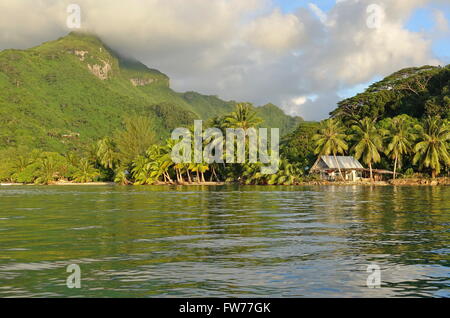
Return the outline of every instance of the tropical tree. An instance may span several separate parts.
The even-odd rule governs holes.
[[[84,157],[86,157],[89,161],[93,163],[97,163],[99,161],[98,158],[98,142],[97,142],[89,145],[88,146],[85,153]]]
[[[119,184],[122,185],[128,185],[132,183],[128,180],[128,174],[126,168],[122,167],[118,167],[115,172],[114,181],[114,182]]]
[[[35,178],[34,182],[37,184],[49,184],[56,180],[59,176],[59,170],[60,164],[61,156],[55,153],[43,153],[40,158],[37,159],[36,164],[36,168],[34,174]]]
[[[224,134],[227,124],[226,117],[222,116],[217,116],[212,118],[207,122],[208,127],[221,129]]]
[[[184,183],[183,172],[184,174],[185,164],[183,163],[176,163],[178,164],[174,164],[174,169],[176,173],[177,181],[179,183]]]
[[[370,178],[373,182],[373,170],[372,165],[381,161],[381,157],[380,153],[383,149],[383,138],[382,136],[376,127],[375,121],[367,117],[351,126],[354,133],[352,136],[355,142],[354,146],[352,148],[352,152],[354,152],[356,159],[362,158],[363,162],[369,166],[370,172]]]
[[[151,145],[155,143],[156,139],[152,127],[152,123],[150,119],[146,117],[130,117],[125,120],[125,129],[117,135],[117,146],[119,153],[119,159],[123,165],[128,165],[136,158],[140,155],[143,155]]]
[[[96,154],[99,162],[104,168],[114,170],[117,164],[117,153],[116,144],[111,138],[107,137],[105,138],[100,140],[97,144]]]
[[[337,154],[344,154],[348,150],[348,146],[345,140],[346,138],[345,131],[340,121],[332,118],[322,122],[318,133],[313,136],[313,140],[315,143],[315,154],[317,155],[319,160],[320,156],[327,155],[333,155],[334,158],[338,167],[339,173],[343,181],[344,179],[337,158]]]
[[[430,117],[425,120],[423,127],[418,127],[420,130],[418,143],[414,146],[415,155],[413,159],[414,164],[419,163],[422,170],[425,167],[431,169],[431,175],[433,179],[441,172],[441,164],[450,165],[449,147],[450,133],[450,125],[445,121],[437,117]]]
[[[12,168],[13,168],[15,172],[21,172],[32,162],[30,157],[27,155],[18,155],[12,159]]]
[[[262,122],[262,119],[258,117],[257,113],[253,107],[250,103],[240,103],[236,105],[235,111],[228,115],[224,119],[224,125],[228,128],[241,128],[245,130],[256,127]],[[217,120],[213,124],[218,124],[221,122]]]
[[[262,185],[266,184],[269,185],[291,185],[296,183],[300,181],[300,178],[303,173],[300,164],[293,164],[289,163],[286,159],[280,159],[278,167],[278,171],[273,174],[263,174],[261,171],[262,164],[258,163],[244,164],[243,167],[242,178],[241,183],[247,184]]]
[[[213,163],[209,164],[209,169],[211,173],[210,178],[210,182],[214,181],[213,180],[214,177],[218,183],[219,181],[220,183],[220,179],[218,175],[218,171],[220,171],[220,164],[216,163]]]
[[[393,178],[396,179],[397,167],[401,167],[403,157],[411,152],[412,148],[412,143],[415,137],[408,122],[404,118],[399,116],[394,118],[389,125],[389,129],[387,133],[388,139],[388,143],[385,151],[386,155],[390,157],[394,162],[394,171]]]
[[[170,144],[165,146],[153,145],[147,150],[144,156],[138,156],[132,163],[133,168],[131,172],[136,184],[152,184],[159,181],[162,176],[164,182],[174,183],[170,175],[170,171],[174,164],[171,158]]]
[[[283,159],[279,163],[279,169],[277,173],[267,176],[267,184],[272,185],[291,185],[299,181],[302,171],[299,165],[290,164],[287,160]]]
[[[132,164],[133,168],[132,168],[131,172],[135,181],[135,184],[138,185],[151,184],[155,182],[155,179],[152,177],[153,173],[152,165],[148,158],[144,156],[137,156],[139,157],[135,159]]]
[[[92,166],[88,159],[84,158],[78,163],[77,169],[73,175],[74,181],[78,183],[83,183],[92,182],[96,177],[100,176],[100,172]]]
[[[262,174],[261,171],[261,163],[247,163],[242,165],[242,171],[241,175],[242,179],[242,182],[247,185],[254,184],[265,184],[266,182],[266,175]]]
[[[205,172],[209,170],[209,165],[205,163],[193,163],[189,165],[189,169],[193,172],[195,172],[197,177],[197,182],[206,182],[204,176]]]
[[[198,165],[198,171],[200,172],[201,176],[201,180],[204,184],[206,182],[205,177],[205,173],[210,170],[209,165],[206,163],[201,163],[199,164]]]

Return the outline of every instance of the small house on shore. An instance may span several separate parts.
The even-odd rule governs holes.
[[[363,167],[361,163],[355,158],[351,156],[320,156],[309,172],[314,173],[319,173],[322,179],[332,181],[340,179],[339,170],[340,169],[345,180],[348,181],[357,181],[370,178],[370,170]],[[386,170],[372,169],[373,177],[375,181],[379,181],[383,180],[383,175],[393,175],[393,172]]]
[[[331,181],[336,180],[340,177],[339,172],[339,168],[341,171],[343,176],[346,181],[357,181],[362,179],[362,174],[365,169],[358,160],[351,156],[321,156],[316,162],[313,166],[310,171],[312,173],[319,173],[322,179]]]

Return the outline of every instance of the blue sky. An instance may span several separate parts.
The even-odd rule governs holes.
[[[434,14],[435,10],[439,10],[444,12],[447,21],[450,21],[450,4],[446,5],[437,5],[429,6],[422,8],[418,9],[415,11],[406,25],[408,29],[418,32],[432,32],[435,25],[434,18]],[[439,59],[443,60],[446,64],[450,64],[450,39],[447,37],[442,37],[433,41],[433,51]]]
[[[300,7],[307,7],[309,2],[310,3],[314,3],[324,11],[328,11],[329,10],[334,6],[335,2],[335,0],[322,0],[318,1],[296,0],[275,0],[275,3],[280,6],[283,10],[285,12],[290,12]]]

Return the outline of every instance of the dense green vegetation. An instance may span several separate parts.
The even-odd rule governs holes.
[[[306,174],[319,155],[332,155],[351,154],[368,166],[372,175],[372,168],[387,168],[409,176],[415,172],[430,173],[433,178],[441,174],[447,173],[450,162],[449,148],[450,132],[450,122],[437,117],[430,117],[422,121],[406,115],[388,118],[378,122],[367,117],[346,128],[339,120],[332,118],[319,123],[302,123],[297,130],[283,141],[280,153],[279,170],[276,174],[262,174],[260,163],[240,163],[226,164],[202,162],[198,163],[175,163],[171,156],[172,150],[177,142],[169,138],[164,144],[159,143],[152,130],[152,122],[146,117],[131,117],[126,120],[124,129],[113,138],[107,137],[100,140],[83,152],[69,152],[63,155],[57,153],[29,149],[25,147],[11,148],[0,152],[0,181],[48,184],[60,180],[75,182],[106,181],[114,181],[121,184],[135,184],[140,185],[164,183],[173,183],[238,182],[243,184],[290,185],[315,178]],[[264,123],[250,104],[238,104],[233,112],[210,120],[206,128],[213,127],[221,129],[224,135],[227,128],[237,128],[248,129]],[[248,159],[249,148],[247,143],[246,151]],[[212,141],[204,140],[204,146]]]
[[[206,119],[228,113],[233,109],[235,102],[225,102],[214,96],[206,96],[195,92],[177,93],[170,88],[169,79],[165,74],[147,67],[139,62],[124,58],[109,48],[96,37],[86,34],[72,33],[67,36],[27,50],[7,50],[0,52],[0,149],[23,146],[46,151],[54,151],[62,154],[71,151],[81,151],[94,141],[107,136],[112,136],[122,129],[124,120],[129,117],[136,116],[148,117],[156,139],[162,141],[169,137],[170,131],[177,127],[190,125],[194,119]],[[286,116],[277,106],[270,110],[262,107],[260,117],[270,119],[267,124],[272,124],[286,132],[294,129],[299,119]]]
[[[430,116],[440,116],[443,118],[450,118],[450,65],[445,67],[440,67],[426,66],[418,68],[409,68],[401,70],[372,85],[364,92],[353,97],[341,101],[331,115],[340,119],[345,123],[355,120],[360,120],[365,117],[380,119],[391,118],[403,114],[407,114],[416,118],[424,118]]]
[[[393,170],[395,177],[399,172],[409,175],[419,171],[430,172],[433,176],[444,170],[448,172],[448,155],[449,151],[448,121],[450,113],[450,66],[444,67],[425,66],[418,68],[409,68],[401,70],[370,86],[365,92],[341,101],[331,115],[332,120],[322,123],[301,122],[295,131],[287,135],[283,141],[284,153],[290,162],[301,162],[306,169],[312,166],[316,159],[317,147],[323,148],[322,154],[334,155],[343,153],[353,155],[372,170],[372,167]],[[430,128],[432,122],[435,126],[434,130]],[[320,130],[320,135],[315,134]]]
[[[318,155],[352,155],[369,168],[371,177],[373,168],[394,170],[394,179],[400,172],[404,176],[411,176],[415,174],[419,176],[430,174],[433,178],[440,174],[443,175],[448,174],[450,163],[450,120],[437,117],[428,117],[420,120],[404,114],[391,118],[386,118],[380,121],[367,117],[360,120],[354,120],[348,125],[344,125],[339,119],[331,118],[320,123],[301,123],[297,130],[286,137],[283,143],[282,153],[292,162],[301,162],[305,170],[312,167]]]
[[[125,129],[117,134],[114,138],[106,137],[100,140],[82,152],[69,152],[64,155],[54,152],[45,152],[24,147],[10,148],[0,151],[0,180],[12,182],[48,184],[60,180],[75,182],[106,181],[114,181],[121,184],[153,184],[161,182],[175,182],[240,181],[247,184],[284,184],[297,182],[304,172],[298,164],[292,164],[283,159],[280,163],[280,171],[275,175],[262,175],[260,171],[261,164],[227,164],[207,163],[177,164],[172,161],[171,154],[175,141],[168,139],[164,145],[159,144],[152,130],[152,122],[146,117],[130,117],[125,122]],[[263,120],[258,116],[257,110],[250,104],[236,104],[234,111],[228,114],[211,119],[208,126],[220,128],[225,132],[225,128],[241,128],[246,129],[263,124]]]

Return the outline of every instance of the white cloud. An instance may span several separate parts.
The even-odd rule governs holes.
[[[445,3],[445,0],[381,0],[375,1],[386,9],[383,22],[378,29],[370,29],[367,25],[367,7],[373,0],[341,0],[326,14],[316,6],[301,9],[293,13],[283,13],[269,0],[129,0],[125,2],[117,0],[40,0],[1,0],[0,5],[0,49],[29,47],[65,34],[66,5],[75,1],[82,8],[82,26],[95,32],[111,46],[121,52],[135,57],[151,67],[159,69],[171,77],[174,88],[181,91],[194,90],[236,100],[246,100],[259,104],[271,102],[282,105],[286,111],[302,115],[309,119],[322,119],[334,108],[339,99],[337,92],[371,80],[377,76],[384,76],[404,67],[440,63],[433,56],[430,37],[426,34],[413,32],[406,29],[405,25],[414,10],[429,3]],[[436,25],[441,30],[448,29],[448,23],[442,13],[435,13]]]
[[[441,33],[446,33],[450,32],[449,23],[446,17],[444,12],[440,10],[435,10],[434,13],[434,17],[436,25],[436,31],[437,31]]]
[[[282,14],[279,9],[275,9],[272,13],[258,18],[253,21],[246,32],[246,40],[251,44],[258,48],[264,49],[277,52],[285,52],[296,47],[301,44],[304,33],[303,26],[296,15],[292,14]]]

